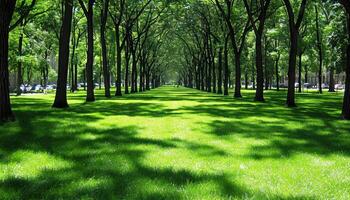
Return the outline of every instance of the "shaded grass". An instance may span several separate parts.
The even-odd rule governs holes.
[[[243,91],[244,98],[238,100],[184,88],[163,87],[149,92],[108,99],[103,98],[102,91],[97,91],[97,101],[93,103],[84,103],[84,93],[71,94],[69,98],[71,107],[63,110],[50,109],[54,94],[17,97],[12,98],[18,121],[0,127],[0,199],[350,199],[350,123],[339,120],[341,103],[341,94],[298,94],[297,99],[299,107],[291,109],[284,107],[285,93],[272,91],[266,93],[266,103],[253,102],[254,91]]]

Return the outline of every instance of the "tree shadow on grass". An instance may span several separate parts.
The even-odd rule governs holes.
[[[226,139],[237,136],[247,138],[253,138],[265,141],[266,145],[255,145],[251,146],[251,153],[247,156],[255,159],[272,158],[276,159],[290,157],[297,153],[306,153],[322,155],[326,156],[336,154],[350,156],[350,147],[349,122],[339,120],[339,107],[341,107],[340,95],[327,95],[321,96],[314,94],[303,94],[298,97],[299,103],[297,108],[287,108],[282,106],[285,97],[279,93],[269,93],[267,99],[274,99],[263,103],[257,103],[250,100],[252,96],[247,96],[243,99],[239,100],[232,100],[224,104],[219,104],[214,101],[205,103],[195,106],[185,106],[180,109],[187,113],[210,116],[215,118],[215,121],[203,122],[208,128],[200,130],[216,137]]]
[[[283,153],[283,148],[289,148],[300,151],[313,151],[317,148],[321,148],[323,154],[336,152],[345,147],[331,149],[327,152],[325,146],[329,141],[333,144],[339,142],[326,137],[319,143],[313,138],[317,132],[312,132],[305,138],[296,138],[294,133],[279,123],[270,123],[268,128],[262,123],[243,123],[235,121],[223,121],[219,118],[233,118],[242,121],[259,113],[270,118],[287,114],[287,121],[299,116],[303,121],[309,118],[303,113],[299,114],[298,110],[286,111],[278,106],[272,106],[275,112],[267,112],[264,107],[270,104],[256,105],[251,101],[244,102],[215,96],[206,98],[207,93],[181,91],[172,97],[169,90],[154,97],[150,94],[123,97],[123,100],[133,100],[126,103],[118,102],[97,103],[75,105],[65,110],[49,109],[50,102],[41,100],[20,99],[15,107],[18,119],[18,127],[0,127],[0,152],[1,158],[0,167],[8,172],[0,176],[0,193],[2,197],[10,199],[82,199],[86,198],[95,199],[184,199],[194,197],[200,198],[203,193],[197,190],[184,194],[185,189],[195,186],[216,188],[211,190],[224,199],[236,198],[275,199],[317,199],[309,196],[301,196],[285,197],[252,190],[236,182],[232,175],[209,173],[200,173],[185,169],[176,169],[169,167],[152,167],[143,161],[147,156],[160,150],[185,149],[196,155],[203,157],[214,156],[228,156],[228,153],[214,146],[177,139],[152,139],[139,136],[142,128],[135,126],[120,127],[116,121],[116,126],[112,128],[93,128],[90,124],[109,116],[143,116],[157,118],[168,116],[178,117],[181,112],[185,111],[191,114],[213,116],[217,120],[210,122],[204,122],[212,129],[204,131],[219,138],[237,134],[244,136],[273,141],[279,137],[289,140],[303,140],[316,143],[309,149],[298,144],[294,145],[271,143],[270,148],[279,149]],[[160,103],[148,102],[133,102],[146,100],[165,101],[194,101],[202,103],[194,107],[185,107],[178,109],[170,109]],[[315,113],[316,106],[309,117],[317,117],[320,113]],[[268,147],[255,147],[254,153]],[[272,128],[276,136],[269,138]],[[338,128],[339,133],[343,133],[343,128]],[[262,130],[258,134],[253,130]],[[30,161],[39,162],[37,165]],[[344,145],[349,143],[342,141]],[[272,155],[268,151],[267,156]],[[240,106],[239,110],[234,108]]]

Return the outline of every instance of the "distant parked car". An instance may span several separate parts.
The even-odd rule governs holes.
[[[281,85],[280,83],[280,88],[288,88],[288,85],[287,85],[283,83]]]
[[[56,85],[47,85],[46,89],[48,90],[52,90],[56,89]]]
[[[312,88],[312,84],[308,83],[304,83],[304,88],[311,89]]]
[[[335,87],[336,90],[343,90],[344,89],[344,85],[340,84],[336,84]]]
[[[44,89],[43,88],[40,84],[34,84],[31,89],[30,91],[34,92],[38,92]]]
[[[328,89],[329,87],[329,85],[324,83],[321,85],[323,89]]]
[[[295,88],[298,88],[299,87],[299,83],[295,83]]]
[[[32,88],[32,86],[28,84],[22,84],[20,87],[21,91],[25,93],[28,92],[30,92]]]

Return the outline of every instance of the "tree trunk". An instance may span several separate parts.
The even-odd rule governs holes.
[[[276,88],[278,92],[280,90],[279,83],[280,82],[279,77],[279,64],[280,54],[278,54],[278,57],[275,62],[275,66],[276,80]]]
[[[75,53],[76,45],[75,32],[74,28],[75,28],[73,25],[72,38],[72,48],[71,61],[70,65],[71,64],[70,68],[71,84],[71,92],[74,92],[75,91],[74,80],[74,65]],[[74,25],[74,22],[73,23]]]
[[[299,66],[298,70],[299,68],[298,80],[298,84],[299,84],[298,88],[298,92],[301,93],[302,91],[302,52],[300,52],[299,55]]]
[[[222,58],[222,46],[219,50],[218,67],[218,94],[223,94],[222,87],[222,69],[223,65]]]
[[[347,15],[348,33],[348,41],[347,54],[346,73],[345,89],[344,96],[342,112],[342,115],[343,119],[350,120],[350,4],[348,4],[347,11]]]
[[[110,74],[108,65],[107,50],[106,40],[105,36],[108,10],[109,4],[109,0],[104,0],[104,3],[103,8],[101,11],[101,34],[100,32],[101,38],[101,42],[103,66],[104,87],[105,89],[105,97],[109,98],[111,97],[110,90]]]
[[[64,108],[68,107],[67,96],[67,77],[68,73],[69,55],[69,49],[71,30],[73,4],[72,0],[65,0],[65,8],[62,26],[61,28],[59,46],[59,58],[58,77],[56,93],[55,100],[53,106],[53,107],[58,108]]]
[[[308,68],[306,64],[305,67],[305,83],[308,83]]]
[[[264,100],[264,77],[263,66],[262,47],[262,37],[263,31],[256,33],[256,45],[255,43],[256,49],[256,63],[257,81],[257,86],[256,90],[255,101],[263,102]]]
[[[298,46],[298,31],[295,25],[290,25],[290,42],[291,44],[289,56],[289,60],[288,79],[288,92],[286,105],[289,107],[296,107],[295,98],[295,83],[296,77],[295,79],[296,62]]]
[[[320,33],[319,21],[318,10],[317,5],[315,5],[316,17],[316,26],[317,40],[317,44],[319,56],[319,68],[318,75],[319,89],[319,93],[322,94],[322,72],[323,60],[322,43]]]
[[[22,77],[22,58],[20,58],[18,62],[17,71],[17,96],[20,96],[22,91],[21,92],[21,88],[20,88],[23,82]],[[20,57],[22,56],[23,40],[23,28],[22,23],[20,28],[21,30],[19,38],[18,49],[18,56]]]
[[[129,94],[129,67],[130,55],[129,51],[130,47],[129,49],[130,41],[130,34],[131,34],[129,29],[130,28],[126,27],[126,31],[127,43],[125,46],[125,94]]]
[[[15,0],[1,0],[0,3],[0,122],[12,121],[15,119],[12,111],[11,106],[9,91],[9,81],[8,60],[9,36],[9,27],[13,14],[15,8],[16,2]]]
[[[115,96],[122,96],[121,81],[122,83],[122,75],[121,71],[122,71],[121,67],[122,63],[122,50],[120,42],[120,31],[119,26],[115,26],[116,37],[116,41],[117,57],[117,62],[116,60],[117,68],[117,75],[116,88],[116,92]]]
[[[226,38],[224,49],[224,64],[223,62],[224,66],[224,95],[227,96],[229,95],[228,88],[229,80],[229,76],[228,59],[228,38]]]
[[[333,64],[330,68],[330,75],[329,88],[329,92],[335,92],[335,87],[334,72],[334,67]]]
[[[217,92],[216,81],[216,74],[215,59],[213,55],[212,56],[212,73],[213,81],[212,79],[213,89],[213,93],[216,93]]]
[[[131,83],[131,93],[136,93],[137,91],[137,66],[136,49],[132,46],[134,46],[133,42],[132,45],[131,44],[130,48],[132,52],[132,66]]]
[[[45,50],[45,65],[43,71],[44,72],[43,75],[43,80],[44,84],[43,86],[45,90],[46,90],[48,82],[48,74],[49,66],[47,62],[48,56],[48,50]]]
[[[87,95],[86,100],[87,102],[91,102],[95,101],[94,90],[93,70],[94,58],[94,40],[93,33],[94,35],[93,24],[93,4],[94,0],[89,0],[88,9],[87,22],[88,38],[88,42],[87,61],[86,69],[87,87]]]
[[[235,85],[234,98],[242,98],[241,91],[241,57],[240,53],[236,52],[238,53],[235,53],[235,68],[236,72],[235,81]]]

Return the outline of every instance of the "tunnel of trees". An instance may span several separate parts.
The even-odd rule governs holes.
[[[256,90],[255,101],[264,101],[264,90],[287,88],[286,107],[296,107],[295,92],[302,92],[304,86],[314,85],[321,94],[325,84],[329,85],[329,92],[335,92],[342,84],[344,91],[342,119],[350,119],[350,0],[209,0],[205,1],[199,0],[99,0],[0,0],[0,121],[4,122],[16,120],[11,108],[10,94],[22,95],[22,86],[38,83],[45,89],[50,85],[57,85],[53,108],[68,108],[67,93],[83,89],[86,90],[86,102],[95,102],[94,87],[103,87],[107,98],[116,98],[125,94],[143,92],[170,82],[203,91],[227,95],[232,93],[234,98],[242,98],[241,88]],[[115,93],[110,92],[115,87]]]

